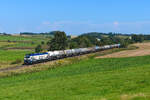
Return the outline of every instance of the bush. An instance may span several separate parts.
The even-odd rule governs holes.
[[[11,42],[9,39],[7,42]]]
[[[126,48],[128,47],[129,43],[124,41],[125,42],[121,43],[121,47]]]
[[[32,43],[30,44],[35,44],[32,40]]]
[[[39,45],[35,48],[35,52],[38,53],[42,51],[42,49],[41,45]]]
[[[40,43],[43,45],[46,43],[43,41]]]

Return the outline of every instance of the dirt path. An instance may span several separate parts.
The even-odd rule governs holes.
[[[127,50],[114,53],[102,56],[96,57],[97,58],[114,58],[127,57],[139,56],[150,55],[150,43],[137,43],[133,45],[139,47],[138,49],[134,50]]]

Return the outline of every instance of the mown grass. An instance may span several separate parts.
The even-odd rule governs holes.
[[[25,74],[2,78],[0,80],[0,99],[5,100],[149,100],[150,98],[150,77],[149,79],[150,73],[150,56],[145,56],[141,57],[121,58],[97,59],[91,58],[79,61],[75,63],[67,65],[62,65],[61,67],[50,69],[46,71]]]

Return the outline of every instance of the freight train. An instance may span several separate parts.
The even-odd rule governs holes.
[[[27,54],[24,58],[24,64],[29,65],[27,64],[32,64],[44,62],[49,61],[60,59],[68,57],[78,56],[81,55],[95,52],[108,49],[115,48],[119,48],[120,46],[120,44],[115,44],[113,45],[97,46],[94,47],[84,48],[70,49],[66,50],[54,51],[50,51],[43,53]]]

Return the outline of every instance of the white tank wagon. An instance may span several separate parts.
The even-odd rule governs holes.
[[[82,54],[85,54],[89,52],[91,50],[87,48],[82,48],[81,50]]]
[[[97,46],[96,45],[95,50],[100,50],[100,48],[101,47]]]
[[[115,44],[113,45],[98,46],[86,48],[68,49],[69,50],[52,51],[49,51],[45,53],[28,54],[24,57],[24,64],[32,64],[42,62],[49,61],[53,60],[60,59],[68,57],[77,56],[90,53],[99,51],[108,49],[117,48],[121,46],[120,44]]]
[[[73,49],[75,50],[75,54],[78,55],[82,54],[81,53],[81,48],[77,48],[79,49]]]
[[[68,57],[73,56],[73,52],[74,53],[72,49],[67,49],[69,50],[64,50],[65,56]]]
[[[51,60],[63,58],[65,55],[64,51],[63,50],[61,51],[49,51],[48,54],[48,59]]]

